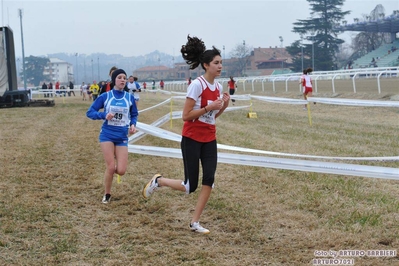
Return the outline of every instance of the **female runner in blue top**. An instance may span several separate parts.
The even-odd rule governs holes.
[[[106,164],[106,170],[104,174],[104,180],[105,192],[102,201],[104,203],[109,203],[111,198],[111,189],[114,173],[120,175],[124,175],[126,171],[128,160],[128,134],[132,134],[136,132],[136,127],[138,112],[133,95],[123,90],[126,84],[126,73],[123,69],[118,69],[113,72],[111,77],[114,88],[108,92],[102,94],[95,100],[86,113],[87,117],[96,120],[105,120],[102,126],[99,137],[100,144]],[[103,108],[103,112],[99,110]]]

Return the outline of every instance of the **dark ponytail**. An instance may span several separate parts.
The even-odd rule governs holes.
[[[206,50],[206,46],[202,40],[196,37],[190,37],[188,34],[187,39],[187,43],[184,45],[182,45],[181,51],[183,59],[185,60],[188,65],[190,65],[190,69],[192,70],[196,68],[201,64],[201,67],[205,70],[203,63],[209,64],[213,60],[215,56],[220,56],[220,51],[213,46],[212,45],[213,50]]]

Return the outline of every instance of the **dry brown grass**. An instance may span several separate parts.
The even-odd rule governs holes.
[[[181,179],[183,175],[182,161],[177,159],[130,154],[128,170],[121,184],[114,183],[112,204],[105,205],[100,202],[103,191],[102,177],[105,167],[97,139],[101,122],[90,120],[84,115],[90,103],[73,97],[64,99],[57,98],[54,107],[0,109],[0,136],[2,147],[0,151],[2,177],[0,181],[0,265],[310,265],[316,250],[388,250],[397,249],[399,242],[399,182],[366,178],[219,164],[216,179],[216,187],[201,219],[202,224],[211,230],[211,234],[206,236],[189,232],[188,226],[198,192],[188,196],[164,188],[147,201],[141,199],[141,189],[152,175],[158,172],[168,177]],[[334,156],[398,156],[399,145],[398,136],[398,110],[393,108],[376,108],[321,105],[312,106],[313,127],[308,126],[307,113],[301,106],[276,104],[254,101],[254,111],[259,115],[257,119],[246,119],[247,110],[228,112],[218,119],[218,142],[224,144],[281,152]],[[355,265],[399,265],[398,258],[363,258],[355,258]],[[141,114],[139,120],[149,124],[169,112],[168,105]],[[179,143],[146,136],[136,144],[179,148]],[[141,109],[162,101],[169,96],[142,93]],[[366,164],[399,168],[399,162],[361,162]],[[384,97],[371,91],[365,91],[355,97],[377,99]],[[172,130],[167,123],[164,128],[180,134],[182,122],[174,120]],[[298,92],[281,93],[275,96],[301,98]],[[182,101],[175,101],[175,111],[182,107]],[[353,98],[350,92],[339,97]]]

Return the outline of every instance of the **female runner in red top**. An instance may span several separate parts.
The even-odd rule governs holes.
[[[182,134],[181,147],[183,159],[185,176],[184,181],[173,179],[169,179],[157,174],[150,180],[143,190],[143,197],[146,198],[150,197],[152,193],[160,187],[169,187],[190,194],[196,190],[199,182],[199,162],[201,161],[203,175],[202,180],[202,186],[192,219],[190,223],[190,229],[196,232],[206,234],[210,232],[208,229],[202,227],[199,222],[200,217],[210,196],[213,187],[217,163],[217,153],[216,130],[215,124],[216,118],[220,116],[227,107],[229,103],[230,97],[227,92],[223,93],[221,84],[214,79],[221,75],[222,67],[222,58],[219,50],[214,47],[207,51],[204,42],[196,37],[187,36],[188,40],[186,44],[182,46],[181,53],[186,62],[190,65],[190,69],[194,69],[200,65],[205,70],[205,74],[192,81],[188,88],[182,116],[184,123]]]

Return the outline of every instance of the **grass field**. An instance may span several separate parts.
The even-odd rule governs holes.
[[[215,188],[201,219],[203,226],[212,230],[208,236],[190,232],[188,227],[199,190],[190,196],[166,188],[156,192],[148,202],[141,198],[141,189],[156,172],[170,178],[183,179],[182,161],[178,159],[130,154],[127,173],[120,184],[113,183],[113,199],[109,205],[102,204],[104,163],[97,139],[102,122],[89,120],[85,115],[90,102],[82,101],[80,97],[55,98],[55,107],[33,107],[0,109],[1,132],[0,167],[2,174],[0,181],[0,265],[312,265],[312,260],[318,258],[314,251],[365,250],[397,250],[399,245],[399,182],[387,180],[223,164],[218,165]],[[395,108],[350,107],[318,104],[312,107],[313,126],[309,127],[307,113],[302,106],[267,103],[253,100],[253,110],[259,118],[251,119],[246,117],[248,110],[227,112],[218,119],[218,143],[277,152],[331,156],[397,156],[399,149],[399,110]],[[381,94],[365,89],[357,94],[345,91],[337,97],[389,100],[390,96],[399,95],[398,82]],[[357,265],[399,265],[399,256],[391,257],[350,256]],[[171,111],[168,104],[140,114],[138,121],[149,124]],[[179,143],[146,136],[134,144],[179,148]],[[152,106],[171,96],[158,94],[141,93],[140,109]],[[399,162],[349,162],[352,163],[399,168]],[[172,129],[168,123],[161,128],[181,134],[182,121],[174,119]],[[292,91],[272,94],[281,97],[301,98],[299,92]],[[174,110],[181,110],[184,101],[174,101]],[[248,105],[244,100],[235,105]],[[318,96],[329,96],[327,91]],[[258,95],[271,95],[257,91]]]

